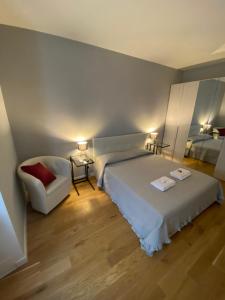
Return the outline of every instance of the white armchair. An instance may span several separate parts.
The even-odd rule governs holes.
[[[24,183],[25,189],[28,193],[32,208],[45,214],[47,214],[65,198],[69,193],[71,189],[71,166],[69,161],[63,158],[54,156],[40,156],[27,160],[21,164],[19,166],[17,170],[19,176],[23,183]],[[23,171],[21,168],[24,165],[31,165],[39,162],[42,163],[52,171],[57,178],[46,187],[43,184],[40,180],[29,174]]]

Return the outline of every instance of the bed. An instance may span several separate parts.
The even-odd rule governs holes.
[[[216,139],[213,138],[213,136],[206,133],[200,133],[202,128],[203,127],[199,124],[192,124],[190,128],[188,140],[186,145],[185,154],[186,157],[189,157],[203,161],[216,165],[220,152],[222,148],[222,144],[224,139],[224,137],[220,136]],[[212,129],[217,131],[216,127]]]
[[[215,139],[210,135],[206,134],[202,134],[191,137],[189,137],[186,148],[185,153],[187,157],[189,157],[210,163],[216,165],[218,157],[222,148],[222,144],[224,139],[221,138]]]
[[[177,181],[175,186],[166,192],[162,192],[150,185],[150,182],[162,176],[168,176],[170,171],[177,169],[180,165],[157,155],[153,155],[144,150],[144,146],[146,135],[141,133],[131,135],[100,138],[95,138],[93,141],[96,171],[97,178],[99,187],[103,188],[117,206],[122,214],[129,223],[139,239],[142,248],[148,255],[152,255],[156,251],[162,249],[163,245],[171,242],[170,237],[178,231],[189,222],[216,201],[221,203],[223,199],[223,193],[219,182],[214,178],[191,169],[192,175],[183,181]]]

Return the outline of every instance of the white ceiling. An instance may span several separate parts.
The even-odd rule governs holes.
[[[94,45],[165,65],[177,68],[181,68],[214,60],[225,58],[225,0],[0,0],[0,23],[31,29],[64,37]]]

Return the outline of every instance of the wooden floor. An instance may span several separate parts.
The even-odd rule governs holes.
[[[152,257],[148,257],[140,248],[138,240],[128,224],[119,212],[117,208],[105,193],[98,190],[94,191],[86,184],[81,184],[79,189],[81,196],[77,196],[74,190],[68,198],[51,213],[47,217],[28,209],[28,251],[29,263],[18,271],[0,281],[0,300],[17,299],[50,299],[54,300],[85,299],[121,299],[156,300],[161,299],[216,300],[225,299],[225,205],[214,204],[180,232],[173,237],[170,245],[166,246]],[[186,164],[194,168],[203,170],[208,173],[212,172],[211,165],[201,164],[188,160]]]

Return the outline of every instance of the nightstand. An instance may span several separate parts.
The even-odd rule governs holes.
[[[156,154],[158,154],[158,149],[160,149],[160,155],[162,153],[162,149],[169,147],[170,147],[170,144],[165,143],[161,142],[157,142],[156,145]]]
[[[159,142],[155,142],[151,143],[148,143],[146,149],[147,147],[147,151],[148,150],[154,154],[158,154],[159,148],[160,150],[160,154],[162,153],[162,149],[163,149],[170,146],[170,145],[165,143]]]
[[[72,182],[76,191],[79,197],[79,192],[76,186],[78,184],[87,181],[93,189],[94,190],[95,190],[94,186],[92,184],[89,179],[89,166],[95,163],[94,162],[94,161],[86,155],[83,155],[79,156],[70,156],[71,167],[72,177]],[[81,178],[77,179],[75,179],[75,173],[74,168],[76,167],[78,168],[83,167],[85,171],[85,176]]]
[[[147,143],[146,146],[146,150],[147,150],[153,154],[157,153],[156,152],[156,143]]]

